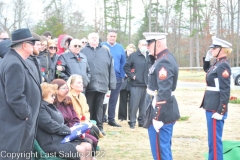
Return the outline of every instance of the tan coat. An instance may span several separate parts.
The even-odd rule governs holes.
[[[78,118],[82,121],[80,122],[84,122],[81,120],[82,116],[85,116],[88,121],[90,120],[89,106],[88,106],[85,95],[82,93],[81,92],[79,96],[70,91],[69,90],[68,96],[71,98],[73,106],[74,109],[77,114]]]

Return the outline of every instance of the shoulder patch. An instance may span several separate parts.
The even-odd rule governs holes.
[[[230,76],[229,72],[225,69],[222,73],[222,77],[227,78]]]
[[[158,75],[160,80],[163,80],[167,78],[167,71],[163,66],[159,71],[159,75]]]

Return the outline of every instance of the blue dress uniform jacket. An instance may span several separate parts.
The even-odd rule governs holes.
[[[148,89],[149,90],[156,92],[156,103],[155,110],[153,118],[156,120],[161,121],[164,123],[170,123],[174,122],[180,118],[180,115],[177,102],[173,94],[173,92],[176,88],[178,76],[178,65],[174,57],[168,50],[169,49],[165,49],[157,55],[157,57],[156,61],[153,65],[149,70]]]
[[[226,57],[221,57],[223,58],[216,59],[212,66],[210,66],[209,62],[205,60],[204,64],[205,68],[204,69],[205,71],[208,70],[206,75],[206,80],[207,86],[203,100],[200,107],[202,107],[207,110],[216,112],[222,115],[224,115],[228,110],[228,103],[230,95],[230,79],[231,71],[228,60],[227,61]],[[209,69],[209,71],[207,68],[208,65]]]

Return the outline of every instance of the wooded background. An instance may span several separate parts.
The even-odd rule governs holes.
[[[27,27],[40,35],[45,31],[52,31],[53,37],[57,37],[61,34],[65,33],[70,35],[75,38],[79,38],[86,37],[91,32],[98,32],[102,40],[105,41],[108,28],[118,30],[118,37],[117,41],[125,47],[130,43],[137,45],[138,40],[145,38],[142,35],[143,32],[168,32],[167,42],[169,50],[175,55],[178,62],[181,67],[198,67],[202,66],[202,58],[208,50],[211,43],[211,38],[213,35],[226,40],[233,44],[233,51],[230,57],[231,66],[239,66],[239,36],[240,0],[165,0],[137,0],[137,3],[133,3],[134,0],[95,0],[91,9],[94,16],[94,20],[93,25],[89,25],[88,21],[85,17],[84,13],[79,9],[78,5],[83,5],[89,1],[79,0],[81,4],[77,3],[73,0],[38,0],[43,4],[42,13],[42,19],[36,22],[36,16],[34,13],[34,8],[29,5],[30,0],[9,0],[8,3],[4,0],[0,0],[0,28],[9,32],[22,27]],[[142,12],[144,16],[138,21],[139,27],[134,29],[132,23],[136,16],[132,14],[132,8],[139,7],[140,4],[144,6]]]

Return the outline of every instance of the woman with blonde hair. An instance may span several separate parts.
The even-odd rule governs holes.
[[[89,108],[85,95],[81,92],[83,92],[83,80],[81,75],[74,74],[70,76],[67,82],[67,87],[68,85],[69,91],[68,96],[71,98],[73,107],[78,117],[83,124],[85,122],[88,123],[90,122],[90,117]],[[94,137],[98,139],[103,137],[103,134],[100,132],[98,127],[94,125],[93,126],[90,134],[94,136]]]
[[[231,69],[227,57],[231,54],[232,50],[231,48],[232,44],[226,41],[216,37],[212,37],[212,44],[209,50],[203,60],[204,63],[203,68],[206,73],[206,81],[207,85],[202,103],[200,107],[206,110],[206,115],[208,134],[208,140],[209,154],[208,159],[210,160],[214,159],[223,160],[223,154],[222,137],[224,122],[227,117],[228,109],[228,105],[230,94],[230,83]],[[211,66],[210,64],[210,60],[214,57],[216,58]]]
[[[66,125],[64,124],[64,120],[63,116],[53,103],[56,96],[58,85],[54,84],[49,84],[45,82],[44,81],[41,85],[42,91],[42,96],[43,100],[42,101],[38,118],[38,126],[36,138],[40,146],[46,153],[53,154],[60,157],[64,158],[64,156],[70,155],[70,157],[66,157],[72,159],[90,160],[93,158],[88,154],[92,152],[92,148],[91,144],[82,139],[78,139],[70,141],[71,142],[61,143],[65,136],[70,134],[72,132],[72,128],[70,128]]]

